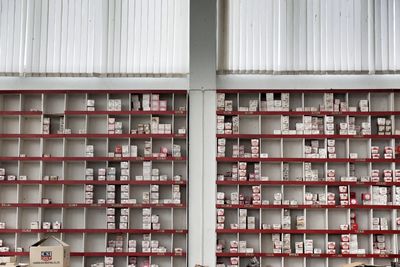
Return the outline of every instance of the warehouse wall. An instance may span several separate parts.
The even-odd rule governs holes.
[[[394,72],[400,70],[400,1],[396,0],[255,0],[251,1],[241,0],[220,0],[219,39],[219,62],[218,66],[221,73],[285,73],[289,72],[310,73],[357,73]]]
[[[0,0],[0,74],[7,75],[45,74],[58,75],[83,75],[110,74],[120,76],[128,75],[137,76],[161,74],[163,75],[184,74],[188,73],[188,1],[184,0],[62,0],[58,1],[46,0]]]

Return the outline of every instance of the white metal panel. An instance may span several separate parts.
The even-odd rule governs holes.
[[[218,32],[229,41],[224,42],[225,48],[221,50],[225,53],[219,56],[221,64],[220,70],[229,73],[281,73],[287,71],[295,71],[315,73],[335,72],[344,73],[352,73],[365,71],[382,73],[399,70],[400,37],[400,0],[260,0],[256,1],[240,0],[219,0],[224,2],[222,6],[226,8],[224,14],[225,18],[224,29]]]
[[[27,74],[64,74],[69,75],[82,74],[87,75],[98,74],[188,74],[188,50],[189,42],[188,17],[189,9],[188,0],[61,0],[57,1],[47,0],[0,0],[0,74],[7,75],[11,73],[22,75]]]

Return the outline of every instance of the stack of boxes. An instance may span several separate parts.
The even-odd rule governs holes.
[[[116,195],[115,191],[116,191],[115,185],[106,185],[106,203],[109,204],[114,204],[116,203],[115,199]]]
[[[104,267],[114,267],[114,257],[109,256],[105,256],[105,257],[104,261],[105,265]]]
[[[122,103],[121,99],[109,99],[108,101],[107,110],[110,111],[121,111],[122,109]]]
[[[303,254],[304,252],[304,243],[302,242],[295,242],[295,253],[298,254]]]
[[[85,187],[85,203],[88,204],[93,204],[94,202],[94,186],[89,184],[86,184]]]
[[[335,146],[335,140],[333,139],[327,139],[327,148],[328,158],[336,158],[337,156]]]
[[[326,177],[326,181],[330,182],[334,182],[336,179],[336,170],[334,169],[327,169]]]
[[[95,100],[93,99],[89,99],[88,98],[86,107],[87,111],[95,111]]]
[[[136,253],[137,251],[137,244],[136,240],[128,240],[128,252],[132,253]]]
[[[140,123],[139,125],[138,123],[137,129],[131,129],[131,134],[149,134],[151,133],[151,129],[150,124],[144,124]]]
[[[119,229],[128,229],[129,215],[129,209],[127,208],[122,208],[120,211]]]
[[[357,133],[356,127],[357,129],[355,122],[356,122],[356,118],[354,117],[349,117],[347,127],[347,134],[350,135],[356,135]]]
[[[172,153],[172,157],[182,157],[181,148],[181,146],[176,144],[173,144]]]
[[[371,170],[371,174],[370,181],[373,182],[379,182],[380,180],[380,170],[378,169],[373,169]]]
[[[282,229],[291,229],[291,221],[290,210],[286,209],[283,210],[282,225]]]
[[[273,249],[273,253],[277,254],[278,253],[282,253],[282,249],[283,243],[281,240],[281,234],[272,234]]]
[[[156,230],[160,230],[160,226],[159,217],[158,215],[153,215],[150,208],[144,208],[142,212],[143,218],[143,229],[147,229],[148,230],[152,229]]]
[[[383,176],[384,182],[392,182],[393,180],[393,171],[391,170],[383,170]]]
[[[262,204],[261,197],[261,186],[257,185],[253,186],[252,187],[252,205],[260,205]]]
[[[377,186],[372,186],[372,195],[371,197],[372,205],[388,205],[389,200],[390,188]]]
[[[393,182],[400,182],[400,171],[399,169],[395,169],[394,171]]]
[[[314,245],[313,240],[309,239],[306,239],[304,242],[304,253],[307,254],[313,254],[314,252]]]
[[[50,118],[48,117],[44,117],[43,120],[42,133],[45,134],[50,134]]]
[[[388,219],[384,217],[373,217],[372,220],[372,230],[389,230],[388,221]]]
[[[239,220],[238,227],[240,229],[255,229],[255,217],[253,216],[247,216],[247,209],[239,209]]]
[[[249,100],[249,106],[247,107],[240,106],[238,107],[238,111],[247,112],[247,111],[251,111],[253,112],[258,110],[258,100]]]
[[[247,246],[247,242],[245,241],[239,241],[238,248],[238,252],[241,253],[254,253],[254,248],[248,248]]]
[[[132,94],[131,99],[131,108],[133,111],[137,111],[141,110],[141,107],[140,96],[136,94]]]
[[[251,157],[254,158],[258,158],[260,156],[259,151],[260,153],[259,144],[259,139],[251,139]]]
[[[225,213],[224,209],[217,209],[217,229],[224,229],[225,227]]]
[[[115,181],[116,179],[116,168],[114,167],[108,167],[106,170],[106,180],[111,181]],[[100,168],[99,170],[99,176],[100,174]]]
[[[278,131],[274,131],[274,134],[288,134],[290,133],[289,122],[289,116],[283,116],[285,115],[281,116],[281,129],[280,133],[278,129]]]
[[[98,179],[99,181],[103,181],[106,180],[107,169],[105,168],[99,168],[98,171]]]
[[[160,244],[158,240],[151,240],[150,234],[145,234],[143,235],[142,246],[142,252],[145,253],[166,253],[167,251],[166,247],[162,246],[160,246]]]
[[[322,111],[337,111],[334,108],[334,94],[332,93],[324,93],[324,106],[321,106],[320,109]],[[338,104],[337,109],[339,109],[339,105]],[[337,99],[338,100],[337,98],[335,101],[335,103]],[[340,103],[340,100],[339,101]],[[336,108],[336,105],[335,106]]]
[[[276,192],[275,194],[274,192],[273,199],[273,205],[282,205],[282,193]]]
[[[339,195],[340,205],[349,205],[349,190],[348,186],[339,186]]]
[[[320,143],[319,140],[311,140],[311,145],[305,145],[304,149],[305,157],[306,158],[326,158],[327,156],[327,150],[324,148],[320,147]]]
[[[150,204],[156,204],[160,203],[159,194],[160,196],[159,191],[159,185],[151,185],[150,188]]]
[[[142,98],[143,102],[142,103],[143,111],[150,111],[152,110],[151,105],[151,95],[149,94],[143,94]]]
[[[94,146],[92,145],[87,145],[86,148],[86,157],[94,157]]]
[[[328,241],[327,244],[327,246],[326,253],[332,255],[336,254],[336,242],[332,241]]]
[[[326,194],[324,193],[316,193],[306,192],[304,195],[304,204],[307,205],[325,205],[327,202]]]
[[[389,146],[385,146],[384,149],[384,153],[383,155],[385,159],[390,159],[394,158],[394,155],[393,148]],[[380,157],[380,148],[377,146],[372,146],[371,149],[371,158],[374,159],[379,159]]]
[[[92,168],[86,168],[85,173],[85,180],[94,180],[94,169]]]
[[[368,100],[360,100],[359,103],[359,110],[362,112],[368,112],[369,110],[369,104]],[[352,110],[351,110],[349,111],[354,111]]]
[[[247,162],[239,162],[238,165],[238,180],[241,181],[246,181],[247,179]]]
[[[302,215],[298,216],[296,216],[296,229],[301,230],[305,229],[305,217]]]
[[[123,252],[124,243],[124,239],[122,235],[117,235],[115,239],[116,240],[108,240],[107,245],[106,252],[112,253],[117,252]]]
[[[160,100],[160,95],[158,94],[143,94],[143,110],[146,111],[166,111],[167,109],[167,101],[165,100]]]
[[[390,135],[392,132],[392,123],[391,119],[386,119],[388,118],[380,117],[382,118],[377,118],[377,123],[378,135]]]
[[[388,254],[390,251],[390,249],[386,247],[386,237],[383,235],[374,235],[373,250],[373,254]]]
[[[136,199],[131,199],[130,196],[130,186],[128,185],[121,185],[121,194],[120,198],[121,200],[121,204],[136,204]]]
[[[324,130],[324,119],[323,117],[309,116],[305,116],[303,117],[304,129],[304,134],[323,134]]]
[[[398,186],[394,186],[393,191],[394,189],[392,204],[397,206],[400,205],[400,187]]]
[[[154,134],[171,134],[172,132],[172,124],[161,124],[160,122],[160,118],[158,117],[152,117],[151,120],[151,133]]]
[[[125,161],[122,161],[120,164],[121,170],[120,175],[120,179],[121,181],[125,181],[130,180],[130,179],[129,162]]]
[[[152,162],[150,161],[143,161],[143,175],[141,176],[136,176],[135,179],[137,180],[141,180],[150,181],[152,177]]]
[[[123,133],[122,130],[123,125],[122,122],[116,121],[116,119],[114,118],[108,118],[108,134],[121,134]]]
[[[130,157],[138,157],[138,146],[136,145],[131,145],[130,148]]]
[[[325,134],[328,135],[334,135],[335,133],[335,129],[334,116],[327,116],[329,115],[325,116]]]
[[[115,218],[116,212],[115,208],[108,208],[106,209],[107,223],[107,229],[116,229],[116,220]]]
[[[225,94],[223,93],[217,93],[217,111],[225,111]]]
[[[144,146],[144,157],[152,157],[153,153],[152,152],[152,141],[145,141]]]
[[[312,164],[309,162],[305,162],[304,165],[304,180],[307,181],[317,181],[319,180],[318,173],[318,169],[312,169]]]
[[[225,121],[225,116],[221,115],[220,115],[218,116],[217,117],[217,134],[238,134],[239,132],[239,117],[237,116],[232,116],[232,118],[231,122]]]
[[[289,163],[285,162],[282,165],[282,180],[285,181],[289,181]]]
[[[360,134],[363,135],[371,135],[371,124],[368,122],[362,122],[361,125]]]
[[[266,93],[266,102],[262,101],[261,103],[262,111],[289,111],[289,93],[282,93],[278,94],[270,93]],[[278,99],[280,94],[280,100]]]
[[[365,249],[359,249],[358,246],[358,239],[356,234],[342,234],[341,237],[340,247],[341,249],[341,254],[365,254]]]
[[[181,198],[180,185],[172,185],[172,203],[175,204],[181,204]]]
[[[224,138],[218,138],[217,143],[217,157],[225,157],[226,147],[226,139]]]

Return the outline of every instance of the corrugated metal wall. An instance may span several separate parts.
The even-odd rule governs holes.
[[[4,0],[0,0],[0,74],[5,75],[37,74],[68,75],[82,74],[87,75],[100,74],[123,75],[130,74],[151,75],[168,75],[188,73],[188,51],[189,47],[188,22],[188,0],[182,0]]]
[[[189,0],[0,0],[0,75],[94,75],[98,74],[116,76],[135,75],[164,76],[185,74],[189,72],[189,29]],[[218,68],[221,73],[372,73],[400,72],[400,0],[220,0],[218,39]]]
[[[230,73],[286,73],[290,72],[313,73],[358,73],[362,72],[375,73],[400,71],[400,0],[247,0],[221,0],[220,5],[221,11],[219,33],[219,58],[218,67],[221,72]]]

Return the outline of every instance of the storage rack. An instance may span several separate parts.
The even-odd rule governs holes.
[[[268,180],[239,181],[225,178],[216,180],[217,191],[225,193],[225,198],[229,198],[232,192],[237,192],[248,197],[252,195],[252,186],[261,186],[261,200],[269,200],[269,204],[252,205],[251,203],[234,205],[228,203],[215,205],[217,209],[224,209],[225,220],[223,229],[216,229],[217,242],[225,241],[225,249],[216,253],[217,263],[229,265],[232,256],[238,260],[240,266],[246,266],[250,258],[256,257],[262,266],[275,267],[286,266],[341,266],[346,263],[357,261],[373,264],[383,264],[390,265],[390,261],[397,261],[399,257],[400,239],[398,238],[400,231],[395,221],[400,216],[399,205],[361,205],[361,192],[372,193],[372,186],[379,186],[393,189],[400,186],[400,182],[382,182],[360,181],[360,176],[369,175],[372,169],[400,169],[400,160],[397,155],[392,159],[372,159],[370,154],[371,146],[389,146],[394,149],[400,145],[400,91],[396,90],[217,90],[217,93],[225,94],[225,100],[232,100],[232,111],[217,110],[216,115],[225,117],[226,121],[232,121],[232,116],[238,116],[239,124],[239,132],[230,134],[216,134],[217,139],[226,139],[226,147],[225,156],[216,158],[217,164],[217,175],[228,174],[234,164],[243,162],[260,164],[260,176],[268,176]],[[355,134],[299,134],[273,132],[281,129],[281,116],[289,116],[291,129],[307,115],[322,117],[332,115],[337,123],[349,121],[349,117],[356,117],[357,124],[363,121],[371,123],[372,133],[367,135]],[[334,111],[304,110],[305,107],[318,107],[324,104],[324,93],[333,93],[335,97],[347,102],[349,106],[357,106],[361,99],[369,100],[369,111]],[[304,145],[310,140],[320,140],[326,149],[328,139],[336,140],[337,158],[305,158]],[[290,99],[289,105],[290,111],[260,111],[260,102],[266,100],[266,93],[289,93]],[[232,145],[244,145],[249,152],[250,139],[259,139],[260,153],[268,153],[268,157],[246,158],[232,157]],[[358,248],[365,249],[365,254],[340,254],[340,234],[356,234],[358,238]],[[336,192],[336,205],[325,205],[321,204],[307,205],[303,204],[305,192],[323,193]],[[273,243],[271,239],[273,234],[291,234],[291,253],[273,253]],[[317,254],[294,254],[294,242],[314,239],[314,247],[322,248],[322,252]],[[255,218],[255,229],[231,229],[230,224],[239,224],[239,209],[247,209],[247,213]],[[351,205],[339,205],[337,188],[344,185],[349,187],[349,192],[356,192],[358,203]],[[373,241],[376,234],[384,235],[390,247],[386,254],[373,254]],[[315,181],[298,181],[296,177],[304,177],[304,162],[309,162],[319,170],[319,179]],[[289,210],[291,215],[291,229],[262,229],[263,224],[282,224],[284,210]],[[247,247],[254,248],[254,253],[229,253],[230,241],[247,241]],[[391,134],[377,135],[377,117],[385,117],[392,120]],[[372,230],[372,217],[385,217],[389,223],[389,230]],[[273,205],[273,193],[282,193],[282,199],[297,199],[297,204]],[[345,224],[350,225],[350,212],[355,212],[359,229],[340,230],[340,225]],[[350,164],[354,166],[358,181],[341,181],[339,176],[349,176]],[[249,100],[258,100],[258,111],[238,111],[238,107],[249,106]],[[336,241],[336,254],[326,254],[327,241]],[[327,169],[336,169],[336,181],[325,181]],[[305,229],[296,229],[295,216],[304,216]],[[289,180],[283,180],[282,174],[284,162],[289,164]],[[349,158],[349,153],[358,153],[358,158]]]
[[[130,257],[136,257],[139,265],[145,261],[162,266],[186,266],[187,232],[187,192],[186,187],[188,183],[187,158],[187,132],[178,134],[178,129],[187,129],[187,91],[183,90],[115,90],[111,91],[57,90],[23,90],[19,91],[1,91],[0,96],[0,168],[5,168],[7,174],[13,174],[18,178],[12,181],[0,180],[0,221],[6,224],[5,229],[0,229],[0,238],[5,246],[11,247],[9,252],[0,252],[0,256],[19,255],[21,262],[28,262],[29,248],[35,241],[51,234],[60,238],[71,246],[71,266],[85,266],[104,261],[105,256],[114,257],[114,266],[127,266]],[[137,200],[137,204],[120,204],[117,188],[116,204],[85,204],[85,188],[88,184],[94,186],[95,198],[106,198],[106,185],[130,185],[130,197]],[[118,173],[120,161],[129,161],[130,180],[126,181],[114,180],[85,180],[85,168],[94,168],[96,173],[97,168],[116,167]],[[133,110],[131,106],[132,95],[159,94],[161,99],[167,100],[167,111],[151,111]],[[160,198],[171,198],[173,185],[180,185],[181,204],[142,204],[142,192],[150,192],[150,185],[159,185]],[[129,208],[129,216],[128,229],[107,229],[106,207],[122,208]],[[141,123],[150,123],[154,116],[159,117],[162,123],[172,124],[172,133],[166,134],[132,134],[131,130]],[[173,143],[181,146],[181,157],[143,157],[143,145],[144,141],[151,141],[154,153],[162,146],[172,149]],[[149,161],[164,174],[168,174],[168,181],[152,181],[135,180],[135,176],[142,175],[142,165],[143,161]],[[57,133],[52,128],[50,134],[43,134],[42,129],[43,117],[49,117],[57,123],[60,117],[64,119],[65,127],[71,129],[71,133]],[[167,253],[144,253],[141,249],[142,234],[150,234],[151,238],[167,248]],[[117,144],[138,145],[138,157],[109,157],[109,153]],[[160,216],[161,229],[142,229],[142,208],[151,208],[152,213]],[[116,235],[122,235],[124,239],[123,252],[106,252],[107,241],[115,239]],[[31,221],[46,222],[61,221],[62,229],[30,229]],[[107,122],[110,117],[122,121],[123,127],[122,134],[109,134]],[[109,99],[121,99],[121,111],[109,111],[107,105]],[[137,240],[137,252],[127,252],[127,242],[131,239]],[[94,145],[94,157],[85,157],[85,151],[87,144]],[[90,98],[95,100],[95,111],[87,111],[87,102]],[[42,180],[45,175],[57,175],[59,180]],[[50,204],[41,203],[43,198],[52,199]],[[181,175],[182,180],[173,180],[174,175]],[[20,175],[26,175],[28,180],[19,180]],[[183,252],[174,252],[177,247],[183,248]],[[16,247],[24,250],[16,252]]]

